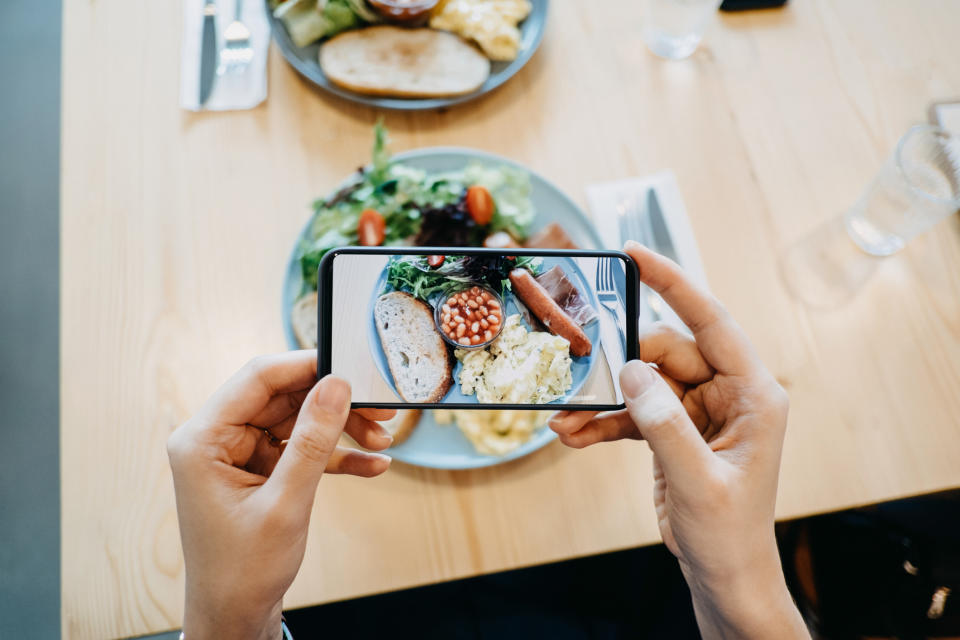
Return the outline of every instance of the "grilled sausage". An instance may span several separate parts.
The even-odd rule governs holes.
[[[513,291],[540,321],[553,333],[568,340],[570,344],[570,353],[575,356],[585,356],[591,353],[592,345],[588,337],[577,323],[552,299],[547,291],[538,283],[527,269],[519,268],[511,271],[509,277]]]

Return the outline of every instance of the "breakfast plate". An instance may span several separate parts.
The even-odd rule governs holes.
[[[477,90],[461,95],[438,98],[401,98],[367,95],[345,89],[333,83],[321,69],[319,58],[320,42],[302,46],[295,45],[287,30],[279,20],[273,16],[269,0],[266,4],[272,35],[281,53],[290,65],[304,77],[321,89],[350,101],[375,107],[397,110],[421,110],[447,107],[469,101],[494,90],[516,74],[530,59],[539,47],[545,28],[549,0],[530,0],[531,12],[519,25],[521,36],[519,51],[515,59],[508,61],[492,61],[489,76]]]
[[[404,165],[429,172],[440,172],[456,170],[477,162],[490,165],[503,165],[522,170],[530,176],[530,200],[538,213],[532,232],[554,222],[560,224],[582,249],[601,248],[601,241],[593,226],[579,207],[556,186],[537,173],[515,162],[501,156],[471,149],[448,147],[433,147],[395,154],[394,159]],[[397,460],[411,465],[442,469],[465,469],[487,467],[523,457],[541,448],[556,438],[555,433],[545,427],[536,432],[531,439],[505,455],[494,456],[478,453],[456,426],[438,424],[428,410],[407,440],[386,452]],[[282,313],[285,336],[290,349],[300,349],[291,319],[291,310],[303,288],[303,278],[298,249],[311,229],[308,221],[292,249],[286,272],[282,298]],[[583,291],[590,291],[592,287],[583,287]]]
[[[392,290],[387,283],[388,268],[385,268],[373,289],[368,308],[368,342],[377,370],[394,393],[398,393],[393,379],[376,325],[374,309],[378,300],[384,292]],[[556,266],[560,267],[567,275],[580,292],[587,296],[587,303],[594,309],[600,308],[595,291],[577,263],[570,257],[544,259],[543,270]],[[592,372],[600,351],[595,347],[589,355],[574,360],[571,367],[572,384],[562,398],[552,401],[553,404],[562,404],[578,394]],[[468,404],[478,402],[475,394],[465,395],[460,384],[454,384],[440,402]],[[504,317],[522,313],[514,295],[504,295]],[[584,331],[593,345],[600,345],[600,332],[599,323],[594,322],[584,327]],[[459,380],[464,364],[458,361],[453,370],[454,380]],[[530,326],[523,322],[526,329],[531,330]]]

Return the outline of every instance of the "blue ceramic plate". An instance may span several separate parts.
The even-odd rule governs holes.
[[[384,380],[396,393],[396,389],[377,330],[374,315],[374,306],[377,300],[386,289],[387,268],[385,268],[373,289],[368,308],[368,343],[376,366]],[[575,261],[569,258],[553,258],[545,257],[543,261],[543,272],[555,266],[560,266],[579,290],[587,295],[589,304],[596,309],[601,308],[594,290]],[[567,402],[569,397],[576,396],[592,371],[599,349],[595,347],[588,356],[574,358],[571,368],[572,384],[566,395],[552,404],[561,404]],[[455,365],[453,374],[455,382],[444,397],[443,402],[472,404],[477,402],[476,395],[466,395],[460,390],[459,379],[462,365],[458,360]],[[506,291],[504,296],[505,312],[504,318],[520,312],[513,295]],[[583,329],[593,345],[599,345],[599,322],[593,322]],[[522,323],[529,330],[529,325]],[[402,401],[398,394],[397,401]]]
[[[472,100],[497,88],[515,74],[528,62],[539,46],[542,39],[547,17],[548,0],[531,0],[532,9],[530,15],[520,24],[521,34],[521,45],[516,59],[508,62],[491,61],[491,72],[485,83],[477,90],[469,94],[445,98],[394,98],[365,95],[342,88],[329,81],[321,69],[318,58],[320,42],[303,47],[295,46],[281,21],[274,19],[267,2],[267,11],[273,37],[283,56],[300,74],[322,89],[351,101],[376,107],[398,110],[419,110],[446,107]]]
[[[588,249],[601,247],[601,241],[590,222],[576,204],[554,185],[538,174],[517,163],[497,155],[465,148],[433,147],[393,155],[394,160],[430,172],[441,172],[459,169],[474,161],[494,165],[508,165],[522,169],[530,174],[532,202],[537,213],[534,230],[552,222],[558,222],[579,246]],[[426,412],[408,440],[386,452],[401,462],[424,467],[443,469],[465,469],[491,466],[528,455],[555,439],[555,433],[544,427],[530,440],[505,456],[491,456],[477,453],[455,425],[437,425],[430,412]],[[302,288],[302,275],[296,251],[309,227],[309,220],[292,248],[283,289],[282,312],[285,336],[290,349],[299,348],[290,319],[290,311]],[[592,291],[591,287],[585,285],[581,291]]]

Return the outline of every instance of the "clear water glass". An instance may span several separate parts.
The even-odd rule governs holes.
[[[911,238],[928,229],[941,220],[960,209],[960,138],[939,127],[928,125],[920,125],[912,128],[900,139],[893,154],[888,158],[880,172],[854,205],[843,216],[848,235],[863,251],[875,256],[890,255],[900,250]]]
[[[706,29],[722,0],[643,0],[644,25],[642,32],[643,39],[652,52],[661,57],[677,60],[686,58],[692,54],[699,44]]]

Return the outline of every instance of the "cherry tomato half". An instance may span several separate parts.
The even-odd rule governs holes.
[[[430,267],[435,268],[441,266],[444,262],[446,256],[440,255],[431,255],[427,257],[427,262]]]
[[[385,236],[385,218],[374,209],[366,209],[361,214],[359,218],[357,231],[360,246],[378,246],[383,243]]]
[[[471,216],[478,225],[486,225],[490,223],[493,217],[494,211],[494,201],[489,191],[484,187],[480,185],[474,185],[468,188],[466,195],[466,201],[467,209]]]

